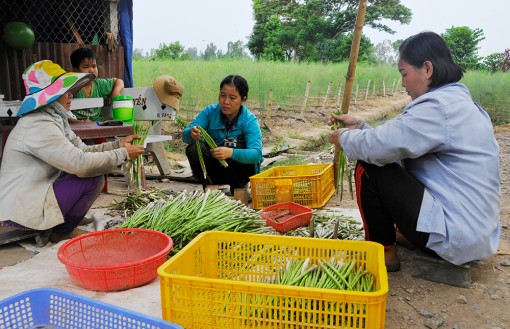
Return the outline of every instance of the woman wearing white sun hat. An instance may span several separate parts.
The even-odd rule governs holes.
[[[114,141],[96,145],[86,145],[75,135],[68,123],[66,111],[69,111],[73,93],[94,78],[94,74],[66,72],[58,65],[48,60],[43,60],[29,66],[22,75],[27,93],[18,112],[19,119],[9,136],[5,146],[0,169],[0,226],[8,226],[20,230],[52,231],[53,240],[62,239],[69,235],[80,222],[98,196],[104,184],[104,174],[143,153],[143,146],[131,145],[132,140],[138,136],[133,135]]]

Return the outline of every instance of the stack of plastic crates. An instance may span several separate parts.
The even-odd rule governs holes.
[[[102,302],[57,289],[33,289],[15,295],[0,302],[0,329],[74,329],[148,329],[182,329],[181,326],[163,320],[148,316]]]
[[[250,181],[252,197],[252,208],[257,209],[261,209],[274,204],[288,201],[297,203],[310,208],[318,208],[323,207],[334,193],[335,190],[333,164],[311,164],[309,165],[282,166],[271,168],[259,174],[250,177]]]
[[[388,279],[384,262],[384,248],[381,244],[365,241],[346,241],[255,234],[213,231],[202,233],[158,269],[160,280],[163,318],[181,325],[186,328],[237,328],[322,328],[354,328],[383,329],[385,324],[386,298],[388,290]],[[364,292],[291,286],[267,283],[275,278],[275,274],[293,260],[308,259],[313,264],[321,260],[355,260],[357,264],[374,275],[375,283],[373,292]]]

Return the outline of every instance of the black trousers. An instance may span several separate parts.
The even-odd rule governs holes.
[[[424,186],[402,167],[397,164],[391,164],[380,167],[361,161],[357,161],[355,176],[357,202],[359,207],[364,224],[366,240],[378,242],[387,247],[394,245],[396,241],[395,225],[412,244],[429,253],[436,254],[426,247],[430,233],[418,232],[416,229],[418,217],[424,193]]]
[[[256,174],[256,169],[255,164],[245,164],[234,161],[230,159],[227,159],[228,167],[223,167],[218,160],[211,155],[209,146],[203,141],[199,141],[200,144],[207,173],[207,177],[205,180],[200,164],[197,151],[196,143],[189,144],[186,149],[186,154],[190,164],[193,174],[205,188],[206,185],[218,185],[229,184],[232,194],[235,188],[244,188],[249,181],[249,177]]]

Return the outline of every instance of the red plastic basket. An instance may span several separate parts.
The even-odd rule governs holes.
[[[312,217],[312,209],[293,202],[281,202],[268,207],[264,208],[260,216],[265,220],[267,224],[271,226],[280,233],[285,233],[300,227],[308,225]]]
[[[173,247],[173,241],[168,235],[154,230],[127,228],[121,228],[95,232],[79,236],[64,243],[58,250],[58,258],[65,266],[72,280],[86,289],[98,291],[119,291],[143,285],[153,280],[157,275],[157,268],[167,260],[167,256]]]

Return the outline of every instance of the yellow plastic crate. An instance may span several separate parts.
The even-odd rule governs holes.
[[[319,208],[324,206],[335,191],[333,164],[310,164],[308,165],[284,166],[275,167],[267,170],[261,173],[250,177],[253,209],[261,209],[277,203],[289,201],[297,203],[310,208]]]
[[[161,287],[162,313],[164,319],[178,324],[188,329],[195,328],[276,328],[367,328],[371,329],[384,328],[388,285],[383,246],[377,243],[365,241],[344,241],[308,238],[211,231],[202,233],[158,269]],[[274,278],[277,268],[285,266],[290,259],[307,259],[311,261],[335,259],[354,260],[375,276],[375,292],[361,292],[327,289],[309,288],[263,283],[270,278]]]

